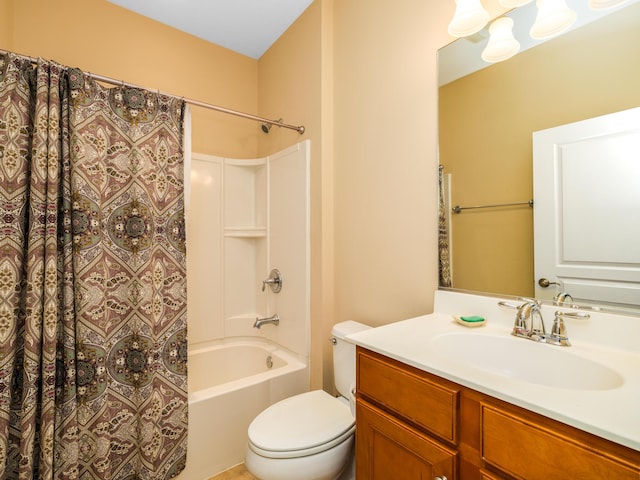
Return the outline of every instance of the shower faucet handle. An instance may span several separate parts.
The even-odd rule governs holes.
[[[262,282],[262,290],[264,293],[267,283],[270,287],[272,292],[276,293],[280,292],[282,288],[283,278],[281,274],[278,270],[274,268],[271,271],[268,278]]]

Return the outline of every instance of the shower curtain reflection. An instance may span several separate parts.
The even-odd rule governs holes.
[[[439,187],[439,225],[438,223],[439,231],[438,241],[439,243],[439,285],[443,287],[452,287],[450,252],[450,235],[448,217],[448,203],[445,197],[448,188],[445,188],[444,167],[440,164],[438,177]]]

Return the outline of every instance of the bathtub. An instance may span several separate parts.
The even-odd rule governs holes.
[[[244,461],[248,425],[259,413],[273,403],[290,396],[307,391],[309,387],[307,366],[294,355],[275,344],[259,338],[237,338],[195,345],[189,349],[188,358],[189,390],[188,400],[189,406],[188,449],[186,467],[176,479],[181,480],[207,480],[218,473]]]

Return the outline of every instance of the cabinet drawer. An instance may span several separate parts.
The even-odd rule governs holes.
[[[357,362],[358,394],[366,397],[398,416],[452,444],[457,443],[458,437],[457,418],[459,390],[442,385],[427,378],[428,374],[382,356],[362,349],[358,349]]]
[[[481,407],[482,437],[482,456],[484,460],[516,478],[522,479],[543,478],[610,478],[618,480],[637,480],[640,476],[640,468],[610,454],[595,446],[577,439],[570,438],[555,432],[548,427],[499,409],[484,403]]]

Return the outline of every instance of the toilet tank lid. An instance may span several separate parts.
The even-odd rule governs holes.
[[[332,329],[332,335],[342,339],[347,336],[373,327],[351,320],[346,321],[340,322],[334,325]]]

